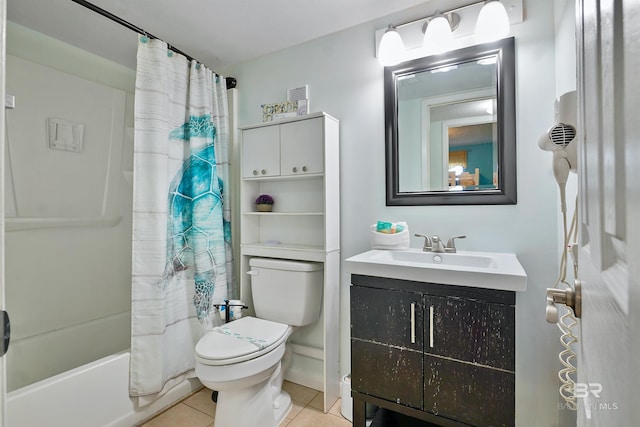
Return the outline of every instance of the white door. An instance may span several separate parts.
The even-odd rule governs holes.
[[[579,186],[580,209],[579,246],[579,275],[582,285],[582,312],[576,395],[578,399],[578,426],[635,426],[639,423],[640,361],[639,347],[640,271],[640,31],[640,3],[636,0],[577,0],[578,84],[578,121],[580,141]]]
[[[0,315],[4,315],[3,310],[5,310],[4,285],[4,179],[4,158],[5,114],[4,105],[0,108]],[[0,99],[4,104],[5,94],[5,35],[6,13],[6,0],[0,0]],[[6,389],[6,357],[0,356],[0,427],[6,426],[6,409],[5,405]],[[4,320],[0,320],[0,355],[4,351]]]

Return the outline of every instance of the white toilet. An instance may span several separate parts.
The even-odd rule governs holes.
[[[284,419],[291,408],[291,397],[281,389],[284,373],[283,362],[286,342],[294,327],[314,323],[319,317],[322,300],[323,281],[322,264],[315,263],[261,258],[251,258],[250,263],[251,287],[256,317],[244,317],[215,328],[200,339],[196,346],[195,374],[207,388],[218,392],[214,427],[277,427]]]

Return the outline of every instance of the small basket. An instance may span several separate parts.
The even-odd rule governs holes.
[[[392,234],[381,233],[376,231],[377,224],[370,225],[370,244],[372,249],[393,250],[404,250],[409,249],[410,241],[410,235],[408,227],[405,222],[397,222],[404,227],[403,231]]]

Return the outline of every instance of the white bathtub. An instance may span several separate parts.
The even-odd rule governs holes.
[[[130,352],[125,352],[112,355],[14,391],[8,394],[7,403],[7,425],[11,427],[44,427],[53,426],[76,427],[132,427],[158,413],[201,387],[197,379],[186,380],[150,405],[140,408],[134,399],[130,398],[128,393]]]

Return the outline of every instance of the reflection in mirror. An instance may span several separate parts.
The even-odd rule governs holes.
[[[387,205],[459,204],[515,204],[515,117],[513,42],[512,38],[497,42],[454,51],[447,54],[412,61],[385,69],[385,94],[387,135]]]

